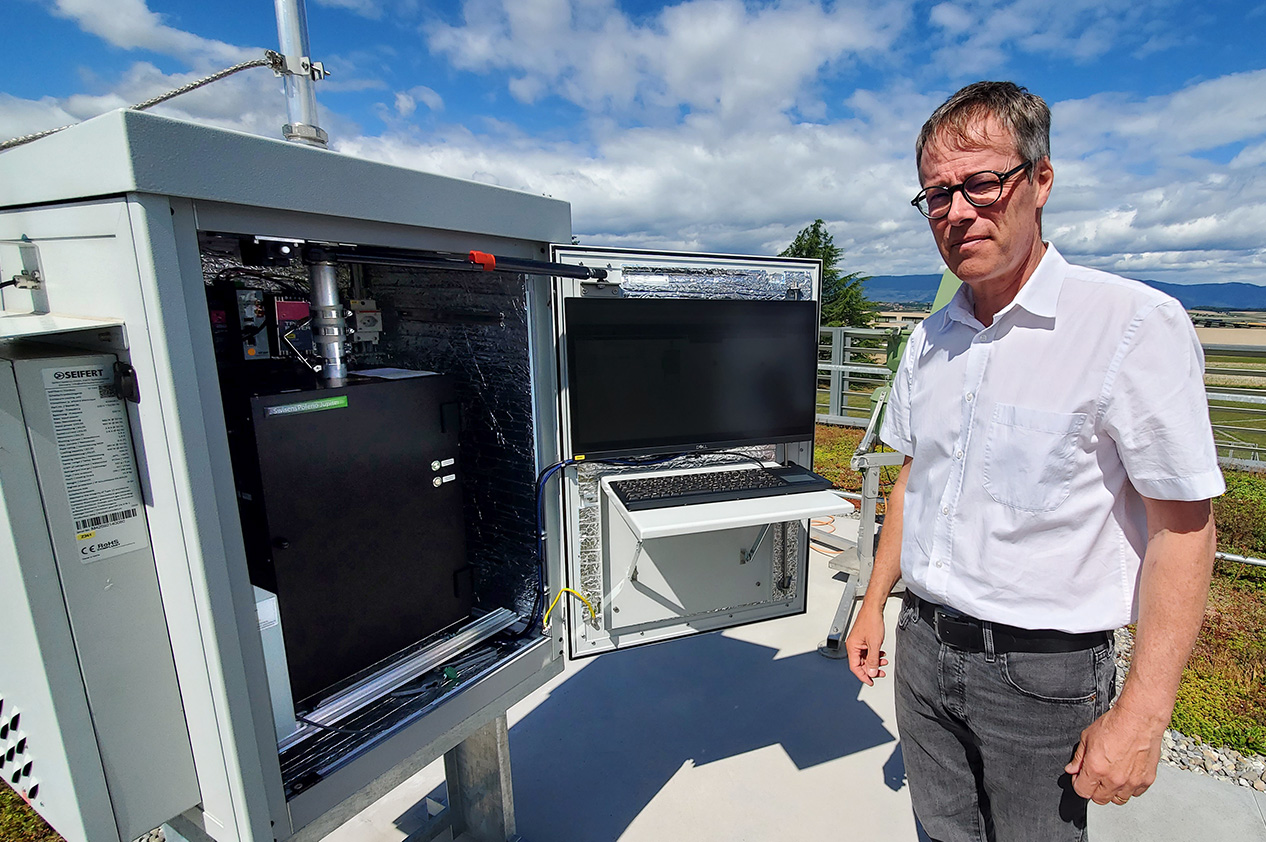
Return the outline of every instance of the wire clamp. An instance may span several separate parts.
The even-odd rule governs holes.
[[[294,75],[299,76],[306,76],[315,81],[319,81],[332,74],[325,69],[322,62],[313,61],[307,56],[280,55],[268,50],[270,60],[273,59],[270,64],[276,76]]]
[[[39,269],[25,269],[13,276],[10,283],[18,289],[27,290],[39,290],[42,286],[42,278]]]

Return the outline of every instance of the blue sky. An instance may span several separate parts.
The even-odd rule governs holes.
[[[933,272],[941,267],[925,223],[907,202],[917,190],[912,142],[927,114],[954,89],[981,78],[1013,79],[1046,98],[1053,108],[1056,185],[1044,222],[1046,235],[1073,260],[1133,276],[1172,281],[1266,281],[1266,20],[1266,1],[1188,3],[1175,0],[1038,0],[925,3],[900,0],[853,2],[690,0],[673,4],[603,0],[307,0],[312,54],[334,73],[317,87],[322,116],[334,150],[567,199],[582,243],[749,253],[776,253],[806,224],[821,216],[845,251],[845,268],[876,275]],[[272,3],[265,0],[5,0],[0,16],[4,31],[23,36],[0,82],[0,136],[7,137],[77,121],[141,100],[277,45]],[[157,108],[159,113],[276,137],[285,112],[277,79],[256,68]]]

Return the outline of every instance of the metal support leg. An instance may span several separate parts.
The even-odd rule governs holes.
[[[820,654],[833,659],[842,659],[848,657],[844,644],[856,607],[857,598],[863,595],[870,581],[874,563],[875,533],[879,495],[880,473],[883,467],[898,464],[903,457],[899,454],[871,454],[854,458],[854,463],[863,473],[862,497],[858,537],[856,547],[858,569],[856,573],[846,573],[848,579],[827,638],[818,648]]]
[[[825,642],[819,645],[818,650],[823,656],[834,659],[842,659],[848,657],[844,643],[856,606],[856,598],[858,594],[858,574],[847,574],[847,583],[831,625],[830,631]]]
[[[506,842],[517,838],[515,824],[506,716],[503,714],[445,754],[445,767],[450,811],[454,836],[464,833],[475,842]]]
[[[196,809],[175,817],[162,825],[163,836],[166,842],[213,842],[212,838],[203,828],[200,820],[194,820],[197,815]]]

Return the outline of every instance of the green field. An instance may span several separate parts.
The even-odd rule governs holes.
[[[1245,400],[1240,401],[1211,399],[1210,414],[1220,453],[1241,458],[1266,458],[1266,404]],[[1206,358],[1206,387],[1214,393],[1224,390],[1249,390],[1256,393],[1255,397],[1266,399],[1266,359],[1212,355]]]

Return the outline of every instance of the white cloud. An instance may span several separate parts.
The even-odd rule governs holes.
[[[395,97],[395,110],[399,116],[407,118],[413,115],[416,109],[416,100],[407,92],[396,92]]]
[[[1054,104],[1056,186],[1048,212],[1048,231],[1064,249],[1096,265],[1134,274],[1187,272],[1192,278],[1265,281],[1266,248],[1260,232],[1266,228],[1266,117],[1260,108],[1260,91],[1266,83],[1265,70],[1197,82],[1169,94],[1138,99],[1117,92]],[[1244,148],[1226,164],[1204,154],[1227,146]]]
[[[839,3],[826,6],[811,1],[748,5],[738,0],[691,0],[667,7],[652,19],[636,23],[610,0],[465,0],[461,25],[438,23],[427,26],[428,45],[460,69],[478,72],[502,71],[511,74],[510,92],[523,102],[533,102],[551,93],[599,114],[675,114],[679,106],[744,121],[790,110],[825,68],[833,68],[890,45],[903,18],[898,6]]]
[[[434,113],[443,110],[444,104],[442,97],[434,90],[425,86],[417,86],[405,91],[400,91],[395,94],[396,109],[400,116],[407,117],[413,115],[419,101]]]
[[[85,31],[123,49],[143,49],[182,59],[196,66],[210,63],[230,64],[262,56],[262,49],[246,49],[215,40],[207,39],[167,25],[160,14],[151,11],[143,0],[55,0],[54,11],[60,16],[74,21]]]
[[[375,20],[381,19],[384,14],[383,3],[378,0],[315,0],[316,5],[346,10],[363,17]]]
[[[1133,47],[1147,54],[1177,43],[1179,26],[1173,22],[1172,11],[1178,4],[1173,0],[1010,0],[962,0],[935,5],[927,14],[936,34],[932,40],[933,60],[938,68],[953,78],[979,77],[1006,68],[1016,52],[1087,63],[1112,51]]]
[[[944,94],[927,94],[894,72],[870,89],[846,84],[848,118],[827,120],[835,110],[818,102],[827,83],[900,35],[901,9],[875,6],[875,17],[859,21],[860,7],[799,2],[759,5],[727,0],[690,0],[641,19],[624,14],[609,0],[471,0],[462,7],[466,22],[432,27],[427,37],[457,68],[492,74],[525,103],[560,96],[586,111],[582,130],[537,137],[490,117],[477,118],[479,131],[438,122],[455,89],[397,84],[388,89],[379,80],[402,68],[401,56],[376,47],[329,57],[347,88],[385,87],[377,112],[389,129],[372,138],[337,113],[321,112],[337,150],[404,166],[560,197],[572,202],[575,230],[585,243],[774,254],[813,218],[822,217],[845,251],[845,268],[873,274],[930,273],[940,265],[925,223],[907,202],[917,189],[912,145],[919,127]],[[1259,105],[1266,70],[1195,81],[1162,96],[1114,92],[1054,104],[1056,188],[1045,218],[1046,233],[1071,259],[1135,276],[1195,280],[1266,280],[1266,115]],[[944,32],[941,44],[963,52],[980,31],[971,20],[996,22],[1002,59],[1018,50],[1054,50],[1082,37],[1072,22],[1097,14],[1082,0],[1025,21],[1031,0],[1004,7],[987,2],[943,4],[929,13]],[[73,122],[177,87],[200,73],[167,74],[141,61],[114,78],[89,80],[97,94],[27,100],[0,94],[0,123],[14,135]],[[277,138],[285,114],[278,81],[264,69],[237,75],[155,109],[171,115]],[[122,23],[101,36],[121,46],[181,42],[181,33],[130,0]],[[100,18],[85,14],[80,25],[102,27]],[[420,105],[428,109],[425,132],[418,126]]]
[[[965,7],[946,2],[932,7],[929,13],[929,20],[935,25],[953,35],[959,35],[973,29],[978,23]]]
[[[934,103],[898,91],[890,98],[897,106],[885,120],[824,126],[783,120],[780,124],[735,132],[719,116],[697,116],[680,125],[611,131],[594,144],[542,140],[511,132],[480,136],[460,127],[443,127],[424,138],[402,132],[377,138],[343,138],[335,145],[338,150],[391,163],[564,198],[572,203],[575,228],[583,242],[668,248],[770,253],[783,249],[799,229],[819,216],[828,221],[838,243],[846,249],[848,266],[875,272],[933,270],[937,259],[924,223],[907,201],[917,188],[904,134]],[[853,106],[859,114],[869,107],[863,96]],[[872,104],[884,98],[871,94]]]
[[[1266,135],[1266,110],[1262,106],[1262,91],[1266,89],[1266,69],[1233,74],[1198,82],[1176,92],[1139,100],[1121,94],[1109,93],[1059,104],[1053,109],[1062,124],[1080,128],[1061,139],[1079,152],[1107,145],[1123,146],[1140,155],[1164,157],[1190,154]]]

